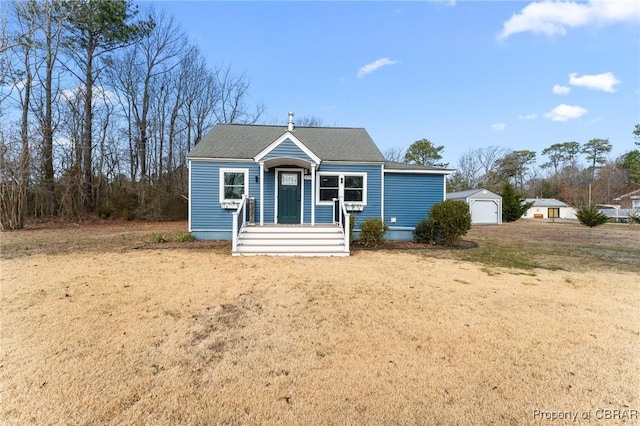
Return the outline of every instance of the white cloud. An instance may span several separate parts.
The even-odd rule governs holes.
[[[564,104],[560,104],[544,115],[547,118],[553,121],[565,122],[572,119],[576,119],[582,116],[588,112],[588,110],[582,107],[578,106],[573,106]]]
[[[607,72],[602,74],[592,75],[584,75],[579,77],[577,73],[573,73],[569,74],[569,84],[576,86],[580,86],[595,90],[601,90],[607,92],[615,92],[614,86],[621,83],[612,72]]]
[[[113,91],[106,89],[101,86],[93,86],[93,103],[97,105],[101,105],[109,101],[115,101],[118,99],[118,95]],[[63,89],[60,94],[63,99],[70,103],[74,102],[77,99],[84,95],[85,89],[83,84],[82,86],[78,86],[73,89]]]
[[[528,31],[549,36],[567,34],[567,28],[575,28],[588,25],[601,26],[613,24],[620,22],[635,22],[640,21],[640,2],[632,0],[591,0],[587,2],[556,1],[532,2],[519,13],[515,14],[503,24],[503,28],[497,39],[505,39],[514,34]]]
[[[554,94],[564,95],[569,93],[571,89],[570,87],[559,85],[554,85],[552,90]]]
[[[4,90],[11,91],[14,89],[22,90],[25,86],[25,81],[27,80],[17,80],[19,81],[9,82],[0,86],[0,89],[1,87],[4,92]]]
[[[360,68],[357,75],[358,78],[362,78],[366,75],[384,66],[396,64],[397,62],[396,60],[392,60],[388,58],[381,58]]]
[[[504,123],[496,123],[491,125],[491,128],[496,131],[501,131],[505,130],[506,126],[506,124]]]
[[[519,119],[524,120],[532,120],[536,119],[538,114],[536,113],[531,113],[533,114],[519,115],[518,117]]]
[[[69,148],[74,146],[74,143],[72,139],[68,137],[64,136],[56,136],[54,139],[56,146]]]

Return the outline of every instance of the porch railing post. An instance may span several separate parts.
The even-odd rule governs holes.
[[[232,214],[232,253],[237,252],[237,247],[238,243],[239,233],[243,225],[247,222],[246,217],[247,214],[246,207],[247,196],[243,194],[240,204],[236,210]]]
[[[350,214],[346,213],[345,214],[345,224],[343,228],[344,230],[344,242],[345,252],[349,253],[350,235]]]
[[[250,197],[249,200],[249,217],[248,221],[250,224],[254,224],[255,222],[255,199],[254,197]]]
[[[232,253],[234,253],[237,251],[238,235],[238,212],[236,211],[232,213]]]

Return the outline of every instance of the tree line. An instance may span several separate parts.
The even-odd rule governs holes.
[[[594,204],[611,204],[615,197],[636,189],[640,184],[640,124],[636,124],[632,134],[637,148],[613,160],[608,157],[613,148],[608,139],[591,139],[583,144],[573,141],[554,143],[541,151],[542,161],[538,166],[538,156],[536,152],[528,150],[514,150],[497,146],[474,148],[461,155],[453,172],[447,183],[447,192],[454,192],[482,188],[501,194],[506,184],[511,186],[524,198],[555,198],[577,207],[588,207],[589,203]],[[438,146],[427,139],[421,139],[410,145],[408,149],[391,148],[385,154],[386,160],[446,168],[450,164],[442,162],[444,146]]]
[[[229,64],[210,67],[197,45],[193,44],[170,15],[150,9],[143,14],[132,2],[125,0],[24,0],[0,3],[0,223],[3,229],[22,229],[27,217],[60,217],[75,219],[96,215],[116,218],[176,219],[186,217],[187,173],[187,152],[217,123],[256,123],[266,108],[262,103],[249,104],[250,81],[245,74],[234,72]]]
[[[258,123],[266,109],[262,102],[250,103],[248,76],[223,64],[211,67],[199,49],[169,15],[152,9],[142,12],[129,0],[25,0],[0,3],[0,226],[4,229],[24,228],[26,218],[61,217],[74,220],[95,216],[124,219],[184,219],[188,189],[187,153],[217,123]],[[495,146],[471,149],[461,156],[448,184],[449,192],[482,187],[498,193],[506,182],[528,197],[554,197],[578,207],[587,203],[589,186],[593,203],[608,203],[615,196],[636,188],[640,183],[640,124],[633,130],[639,148],[611,161],[607,156],[613,148],[607,139],[593,139],[583,144],[574,141],[553,144],[540,153],[546,162],[537,167],[537,153],[526,150],[515,151]],[[444,149],[423,138],[405,150],[393,148],[386,153],[387,160],[446,167],[441,158]],[[303,117],[298,125],[319,126],[323,122],[315,117]]]

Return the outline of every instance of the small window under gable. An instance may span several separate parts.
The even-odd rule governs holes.
[[[318,187],[316,199],[316,203],[321,205],[326,204],[331,204],[333,199],[342,197],[348,210],[358,211],[362,211],[366,203],[366,195],[367,173],[342,173],[318,172]]]
[[[243,195],[248,195],[248,169],[220,168],[220,175],[219,200],[222,208],[237,208],[240,204]]]

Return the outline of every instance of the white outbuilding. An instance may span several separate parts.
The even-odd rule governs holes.
[[[485,189],[475,189],[466,191],[447,193],[446,200],[458,200],[466,202],[469,206],[471,214],[472,224],[487,224],[496,225],[502,223],[502,197],[492,192]]]
[[[577,219],[576,212],[574,208],[563,202],[556,199],[536,198],[527,198],[524,203],[532,203],[531,207],[523,214],[522,218],[529,219]]]

